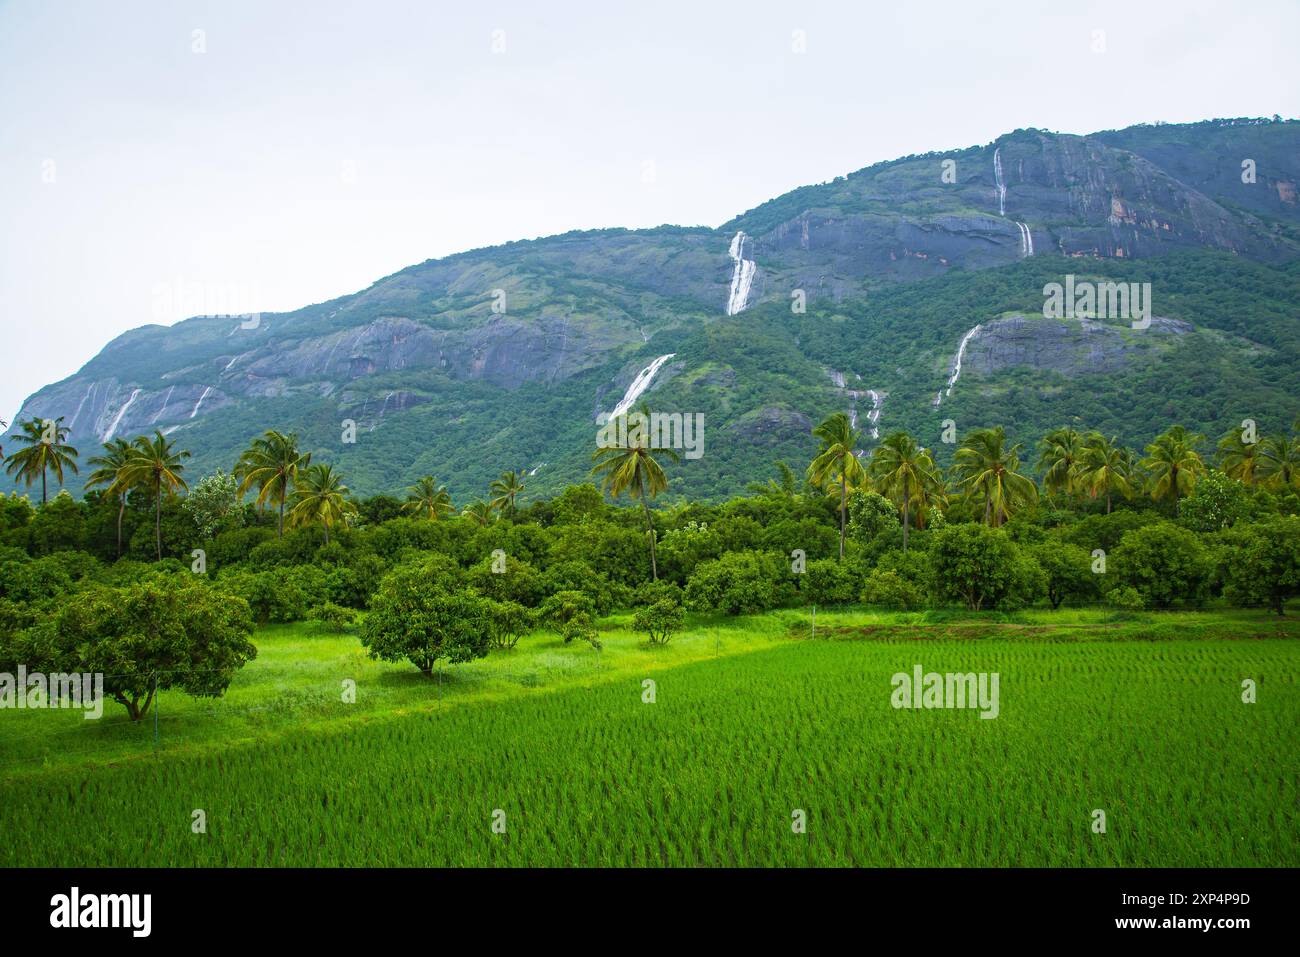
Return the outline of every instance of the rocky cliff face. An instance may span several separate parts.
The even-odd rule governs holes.
[[[1070,378],[1115,371],[1124,367],[1136,353],[1151,349],[1153,342],[1186,335],[1193,327],[1182,320],[1153,317],[1149,328],[1139,332],[1089,319],[1061,320],[1016,315],[984,323],[967,343],[963,361],[963,375],[988,376],[1001,371],[1020,367],[1060,373]]]
[[[24,403],[19,418],[65,418],[74,444],[90,449],[109,438],[159,430],[195,435],[183,445],[209,441],[197,427],[213,417],[252,422],[274,400],[278,427],[297,407],[330,418],[353,417],[372,429],[418,410],[438,407],[457,387],[561,395],[577,389],[580,408],[610,408],[645,362],[655,336],[677,336],[769,306],[788,311],[792,293],[853,311],[869,311],[872,291],[882,285],[1054,256],[1071,272],[1087,261],[1140,259],[1188,249],[1213,249],[1265,263],[1289,259],[1300,251],[1300,216],[1293,185],[1300,180],[1300,123],[1284,123],[1142,128],[1084,137],[1018,130],[986,146],[883,163],[823,185],[794,190],[720,227],[574,233],[461,254],[410,267],[356,294],[287,314],[263,315],[255,325],[235,317],[199,317],[168,328],[148,325],[118,337],[74,376],[38,391]],[[969,345],[968,369],[981,376],[1018,366],[1077,373],[1122,367],[1137,349],[1114,327],[1014,319],[993,320]],[[747,407],[727,405],[724,425],[743,438],[806,430],[808,412],[769,403]],[[1259,181],[1242,183],[1237,156],[1250,151],[1264,164]],[[678,372],[715,357],[680,354],[651,392]],[[1155,337],[1178,336],[1178,324],[1155,324]],[[468,414],[461,408],[439,413],[455,423]],[[888,391],[890,381],[872,381],[873,389]]]

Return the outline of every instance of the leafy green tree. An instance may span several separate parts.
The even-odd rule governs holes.
[[[215,473],[206,476],[193,486],[181,504],[182,509],[191,517],[200,536],[205,539],[213,538],[219,530],[243,527],[244,516],[239,500],[239,481],[233,476],[219,469]]]
[[[670,600],[662,600],[636,610],[633,619],[632,630],[647,633],[651,645],[666,645],[673,634],[684,628],[685,618],[682,606]]]
[[[43,506],[47,501],[47,473],[52,471],[62,487],[66,469],[78,475],[76,460],[79,454],[77,449],[64,443],[70,429],[62,425],[63,417],[52,420],[31,419],[19,424],[21,430],[16,436],[16,440],[28,446],[11,454],[5,471],[30,488],[38,474],[41,481]]]
[[[361,627],[360,640],[372,658],[392,662],[408,660],[427,677],[432,676],[437,662],[443,658],[452,663],[466,662],[487,655],[491,635],[488,606],[485,599],[468,590],[452,592],[430,586],[414,567],[402,566],[386,575]]]
[[[183,461],[191,456],[189,452],[173,450],[172,442],[156,429],[153,441],[141,435],[135,440],[126,461],[119,473],[118,484],[109,488],[116,492],[135,487],[147,489],[155,499],[155,539],[157,559],[161,561],[161,519],[163,497],[173,497],[179,489],[187,489],[186,483],[180,474],[184,471]]]
[[[454,514],[456,510],[446,486],[438,483],[433,476],[424,476],[408,489],[410,494],[402,507],[403,511],[416,513],[431,521],[435,521]]]
[[[1146,456],[1140,464],[1148,473],[1148,485],[1152,499],[1157,501],[1171,500],[1177,515],[1180,498],[1190,495],[1195,486],[1196,480],[1206,469],[1196,447],[1205,439],[1201,435],[1188,432],[1184,427],[1175,425],[1146,447]]]
[[[224,693],[237,670],[258,653],[249,640],[253,626],[247,605],[242,600],[208,584],[202,577],[181,574],[151,577],[119,588],[92,583],[66,595],[52,609],[52,614],[7,644],[0,643],[0,660],[11,672],[18,662],[48,673],[102,673],[105,694],[125,707],[134,722],[148,713],[158,691],[176,689],[197,697],[217,697]]]
[[[907,551],[910,516],[915,510],[918,527],[924,527],[926,517],[931,508],[944,503],[944,482],[928,450],[918,447],[912,437],[905,432],[899,431],[891,434],[874,450],[868,471],[876,490],[898,506],[903,532],[903,550]]]
[[[657,580],[656,537],[648,501],[668,488],[667,476],[653,453],[659,453],[675,462],[681,461],[679,455],[672,449],[652,447],[648,430],[620,429],[628,435],[628,445],[607,445],[596,450],[592,457],[595,464],[590,473],[603,475],[602,488],[616,499],[625,492],[631,497],[641,501],[646,525],[650,554],[652,580]],[[650,412],[643,405],[639,413],[649,422]]]
[[[1092,554],[1076,545],[1058,541],[1048,541],[1031,547],[1028,551],[1042,569],[1046,577],[1046,595],[1053,609],[1058,609],[1064,601],[1095,599],[1099,594],[1097,576],[1092,571]]]
[[[1002,529],[976,524],[951,525],[934,532],[929,554],[934,568],[934,579],[941,598],[956,599],[972,610],[1014,606],[1031,601],[1047,587],[1042,570],[1016,546]]]
[[[970,499],[982,506],[984,523],[995,528],[999,527],[1017,511],[1038,501],[1037,488],[1032,479],[1020,474],[1020,444],[1007,448],[1004,429],[999,426],[991,429],[980,429],[968,434],[955,453],[953,469],[958,485]]]
[[[1109,558],[1107,575],[1115,585],[1132,587],[1142,598],[1146,607],[1167,608],[1177,601],[1199,602],[1204,598],[1214,570],[1212,557],[1198,536],[1185,528],[1164,521],[1134,530],[1125,534]]]
[[[700,563],[687,583],[685,603],[688,608],[698,611],[721,611],[731,614],[750,614],[770,609],[789,602],[794,596],[789,567],[782,556],[752,551],[726,552],[718,559]]]
[[[130,488],[121,484],[119,478],[131,454],[131,444],[124,438],[115,438],[104,444],[104,452],[100,455],[89,459],[88,464],[96,466],[87,479],[86,485],[87,489],[98,487],[106,488],[106,494],[118,503],[116,526],[117,556],[122,555],[122,524]]]
[[[860,487],[866,477],[866,472],[855,452],[861,434],[853,429],[848,416],[840,411],[831,415],[812,431],[821,444],[820,450],[807,468],[807,477],[812,484],[832,494],[838,489],[840,526],[839,559],[843,560],[846,534],[848,489]]]
[[[255,504],[260,510],[268,501],[278,508],[277,536],[283,538],[286,505],[300,470],[304,470],[310,464],[311,454],[299,451],[296,433],[284,434],[274,430],[268,430],[253,441],[249,448],[242,453],[236,466],[235,474],[240,480],[240,495],[255,486],[259,489]]]
[[[1236,542],[1227,570],[1224,594],[1232,602],[1239,605],[1266,604],[1280,616],[1284,615],[1286,602],[1300,594],[1300,517],[1286,516],[1245,528]]]
[[[485,603],[487,622],[490,636],[489,642],[492,647],[500,649],[513,649],[521,638],[531,632],[536,625],[537,612],[516,602],[510,601],[501,602],[488,599]]]
[[[1243,483],[1217,470],[1210,469],[1204,472],[1198,481],[1190,497],[1183,501],[1179,521],[1186,527],[1199,532],[1215,532],[1232,526],[1247,519],[1251,508],[1249,491]]]
[[[1116,492],[1127,499],[1132,498],[1134,473],[1131,451],[1120,445],[1115,437],[1108,438],[1097,432],[1090,432],[1084,438],[1075,467],[1076,471],[1075,487],[1093,498],[1105,493],[1107,515],[1111,513],[1113,496]]]
[[[294,525],[321,525],[324,532],[324,541],[328,546],[330,528],[345,524],[349,516],[355,513],[355,507],[349,499],[350,491],[342,481],[342,477],[329,464],[313,464],[300,469],[292,498],[290,517]]]
[[[595,613],[595,604],[590,595],[582,591],[574,590],[563,590],[550,595],[543,601],[538,610],[538,618],[552,627],[558,632],[563,633],[564,626],[579,616],[593,617]]]

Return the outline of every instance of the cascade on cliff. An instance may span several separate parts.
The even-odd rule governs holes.
[[[735,263],[726,310],[726,315],[734,315],[746,309],[757,264],[751,259],[744,258],[745,243],[750,241],[748,236],[742,231],[738,231],[732,241],[728,253]]]
[[[641,395],[647,390],[654,377],[665,362],[675,356],[675,354],[667,354],[657,358],[648,366],[641,370],[628,387],[623,397],[610,414],[611,419],[624,415]]]

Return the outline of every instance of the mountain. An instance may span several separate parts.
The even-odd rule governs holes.
[[[1020,129],[983,146],[898,159],[782,195],[715,229],[668,227],[577,232],[463,253],[409,267],[355,294],[283,314],[192,318],[168,327],[145,325],[116,338],[74,375],[27,398],[18,418],[63,416],[84,458],[107,439],[161,429],[194,453],[194,475],[229,466],[251,437],[268,428],[297,431],[316,454],[339,465],[357,492],[397,491],[427,472],[446,480],[459,499],[477,495],[504,468],[527,468],[530,492],[547,492],[587,475],[599,415],[640,389],[656,410],[704,413],[704,455],[673,467],[674,493],[716,498],[768,475],[774,458],[804,462],[813,446],[808,429],[831,410],[851,410],[869,448],[875,434],[902,426],[935,443],[945,418],[963,429],[1001,422],[1022,442],[1049,426],[1073,421],[1141,443],[1171,420],[1214,433],[1249,415],[1268,428],[1288,425],[1299,413],[1300,122],[1273,119],[1132,127],[1083,137]],[[1126,317],[1043,318],[1044,287],[1069,275],[1081,280],[1150,283],[1154,321],[1136,330]],[[346,419],[356,424],[356,442],[344,442]]]

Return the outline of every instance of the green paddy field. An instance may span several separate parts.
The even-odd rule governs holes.
[[[802,610],[744,618],[693,618],[666,648],[649,648],[619,615],[602,623],[602,653],[540,631],[509,650],[427,679],[410,667],[370,662],[355,637],[299,626],[265,629],[254,637],[260,651],[220,700],[164,693],[158,715],[135,725],[112,703],[98,722],[71,711],[0,711],[0,865],[241,866],[278,865],[591,866],[1295,866],[1300,863],[1300,622],[1248,611],[1121,615],[1100,611],[1034,611],[1014,615],[890,614],[848,609],[811,618]],[[919,665],[927,672],[997,672],[1001,699],[995,721],[969,709],[895,709],[890,677]],[[1244,679],[1255,681],[1257,701],[1242,702]],[[1105,812],[1105,833],[1093,830],[1098,810]]]

